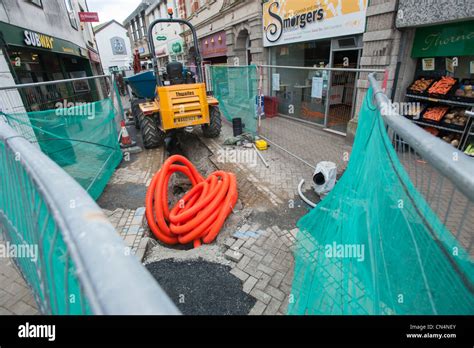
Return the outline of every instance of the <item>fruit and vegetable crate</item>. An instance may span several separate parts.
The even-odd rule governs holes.
[[[427,91],[432,84],[437,80],[436,78],[432,77],[419,76],[407,89],[407,94],[412,94],[422,96],[428,96],[428,95]]]
[[[443,77],[439,79],[430,86],[427,90],[428,95],[435,98],[442,99],[451,99],[452,97],[451,91],[455,89],[459,82],[457,78],[447,76],[443,76]]]
[[[440,122],[449,110],[451,108],[447,106],[431,106],[426,108],[423,112],[421,116],[423,121],[424,122],[435,125],[439,125]]]
[[[462,79],[457,88],[453,88],[451,92],[451,99],[462,102],[471,103],[474,105],[474,79]]]

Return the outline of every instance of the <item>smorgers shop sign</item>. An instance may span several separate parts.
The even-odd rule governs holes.
[[[368,0],[330,0],[326,1],[302,0],[271,0],[263,5],[264,45],[266,47],[291,43],[309,41],[363,33],[365,31],[366,15]]]

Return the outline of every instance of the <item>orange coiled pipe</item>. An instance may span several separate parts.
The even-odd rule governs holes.
[[[215,240],[225,221],[232,211],[238,199],[237,182],[234,174],[221,171],[214,172],[206,180],[202,177],[192,163],[185,157],[177,155],[169,158],[154,177],[147,192],[146,199],[146,217],[150,228],[157,239],[168,245],[193,243],[194,247],[200,247],[202,243],[209,244]],[[186,175],[194,187],[184,195],[170,211],[168,205],[168,187],[171,176],[177,172]]]

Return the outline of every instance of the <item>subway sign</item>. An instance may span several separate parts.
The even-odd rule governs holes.
[[[54,46],[54,38],[51,37],[46,35],[27,30],[25,30],[24,33],[24,41],[25,45],[40,48],[48,49],[52,50]]]

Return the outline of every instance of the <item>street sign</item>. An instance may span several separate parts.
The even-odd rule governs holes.
[[[79,12],[80,23],[81,22],[99,22],[99,17],[97,12]]]
[[[157,39],[159,41],[166,41],[167,39],[167,37],[165,36],[157,36],[156,40]]]

